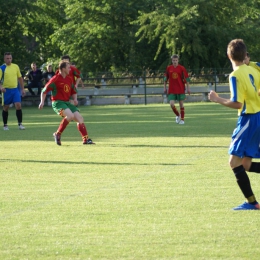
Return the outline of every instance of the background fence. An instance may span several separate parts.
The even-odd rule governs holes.
[[[105,72],[89,73],[83,74],[83,79],[85,86],[106,87],[114,87],[118,86],[123,87],[133,86],[137,87],[150,86],[163,86],[164,71],[156,71],[144,70],[146,71],[126,72]],[[220,69],[214,68],[215,69],[209,68],[205,68],[201,69],[192,69],[187,71],[191,80],[191,86],[203,86],[208,85],[217,86],[217,84],[228,84],[228,77],[232,70],[233,69],[218,68]]]

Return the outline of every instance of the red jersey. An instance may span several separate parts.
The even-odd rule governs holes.
[[[166,69],[165,76],[169,82],[168,94],[185,94],[185,87],[186,79],[190,77],[189,76],[186,70],[182,65],[178,65],[177,67],[172,66],[174,65],[169,65]]]
[[[75,66],[71,65],[70,66],[70,71],[68,76],[71,77],[72,80],[74,85],[76,84],[76,78],[79,79],[77,78],[81,78],[81,73]],[[57,70],[55,74],[57,74],[55,75],[59,74],[59,70]]]
[[[79,79],[77,78],[81,78],[81,74],[80,72],[75,66],[71,65],[70,67],[70,71],[69,76],[72,78],[74,86],[76,83],[76,78]]]
[[[71,78],[68,74],[64,79],[60,73],[58,73],[49,80],[45,86],[43,90],[44,95],[45,94],[50,91],[52,91],[51,100],[54,101],[58,101],[56,100],[62,101],[66,101],[66,102],[70,100],[70,98],[73,94],[77,94],[77,90],[76,90]]]

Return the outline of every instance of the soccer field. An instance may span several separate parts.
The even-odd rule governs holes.
[[[23,123],[27,130],[18,130],[14,108],[9,111],[9,131],[0,130],[1,149],[0,216],[0,259],[62,259],[135,259],[208,259],[259,259],[259,229],[260,219],[258,211],[235,212],[230,210],[244,201],[228,163],[228,150],[231,134],[236,125],[237,111],[212,103],[185,103],[185,125],[177,125],[169,105],[92,106],[80,108],[86,124],[90,137],[97,145],[83,145],[75,122],[70,123],[62,136],[62,146],[56,145],[51,134],[56,131],[61,119],[48,106],[40,111],[37,107],[23,108]],[[260,175],[250,173],[251,184],[257,198],[260,198]]]

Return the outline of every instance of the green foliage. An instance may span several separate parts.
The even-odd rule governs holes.
[[[136,42],[135,33],[137,29],[136,25],[130,23],[138,17],[138,10],[145,9],[146,5],[141,4],[139,0],[126,1],[98,1],[86,0],[84,1],[65,1],[66,6],[65,10],[68,22],[52,36],[55,43],[60,45],[63,53],[69,53],[80,67],[84,70],[89,71],[106,71],[115,68],[123,70],[130,69],[141,69],[150,65],[153,61],[154,54],[148,49],[148,45],[144,43],[140,44]],[[73,36],[68,38],[68,35]],[[144,50],[147,54],[144,55]]]
[[[156,3],[160,6],[152,12],[142,12],[135,23],[141,26],[136,33],[140,40],[147,38],[150,40],[160,37],[160,43],[156,54],[161,52],[161,48],[165,42],[169,53],[177,53],[181,55],[182,63],[186,66],[191,68],[210,67],[222,67],[227,66],[226,51],[226,46],[229,41],[234,38],[243,38],[249,46],[252,40],[252,36],[255,35],[255,30],[248,30],[251,24],[258,25],[259,21],[257,13],[255,9],[258,1],[253,2],[253,6],[250,1],[250,8],[247,2],[243,1],[238,2],[233,0],[228,2],[223,0],[209,1],[204,1],[198,0],[181,2],[179,1],[169,1],[161,0]],[[251,41],[246,40],[251,38]]]
[[[0,16],[1,14],[0,50],[1,56],[6,51],[12,51],[15,62],[22,68],[29,65],[32,61],[36,61],[38,65],[48,62],[57,63],[63,54],[69,54],[83,73],[103,71],[128,71],[152,69],[153,70],[163,70],[170,62],[169,58],[173,52],[181,55],[181,63],[190,69],[230,67],[230,63],[226,57],[226,47],[229,41],[234,38],[243,38],[247,45],[252,59],[257,61],[260,54],[260,45],[258,41],[260,32],[259,17],[260,0],[251,1],[199,0],[182,1],[178,0],[130,0],[126,1],[112,0],[40,0],[33,1],[25,0],[8,0],[1,3]]]
[[[24,43],[23,30],[23,26],[20,21],[22,17],[26,16],[28,1],[26,0],[11,0],[7,1],[2,1],[0,11],[1,22],[0,39],[0,53],[2,58],[5,52],[11,52],[13,56],[13,62],[24,65],[23,61],[26,57],[26,47]]]

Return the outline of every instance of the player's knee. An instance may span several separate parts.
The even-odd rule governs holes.
[[[9,105],[4,105],[3,108],[4,111],[7,112],[8,112],[9,108]]]
[[[249,171],[250,168],[252,163],[252,159],[250,158],[251,159],[246,160],[248,159],[243,159],[242,164],[245,170],[248,171]]]
[[[231,155],[229,160],[229,164],[232,170],[233,169],[237,167],[242,165],[242,159],[238,157],[234,156]]]
[[[81,124],[82,123],[84,123],[84,120],[82,116],[81,115],[76,117],[77,120],[76,121]]]
[[[16,110],[21,110],[21,103],[15,103],[15,106]]]

